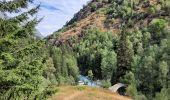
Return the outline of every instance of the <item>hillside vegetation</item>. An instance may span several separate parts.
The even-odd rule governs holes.
[[[93,0],[77,14],[76,14],[74,18],[60,30],[54,33],[52,36],[48,37],[49,43],[59,48],[64,45],[68,46],[70,50],[74,52],[74,56],[77,60],[77,65],[82,75],[92,76],[93,81],[98,79],[102,80],[103,87],[108,87],[112,84],[121,83],[128,84],[128,88],[126,88],[125,94],[131,97],[136,100],[167,100],[170,98],[168,94],[170,91],[170,78],[169,80],[170,72],[170,12],[170,0]]]
[[[129,98],[117,95],[107,90],[87,87],[67,86],[70,85],[78,85],[79,75],[88,76],[91,81],[100,80],[101,82],[101,88],[107,88],[117,83],[122,83],[127,85],[126,89],[120,89],[119,92],[135,100],[170,100],[170,38],[170,0],[93,0],[90,2],[67,23],[64,27],[45,39],[40,39],[35,37],[36,30],[35,27],[42,19],[38,19],[36,16],[40,6],[36,6],[29,9],[30,3],[33,3],[33,0],[1,0],[0,3],[0,27],[0,100],[41,100],[49,98],[53,94],[57,93],[54,97],[54,99],[81,100],[101,100],[128,100]],[[68,98],[62,98],[62,96],[68,96]],[[11,13],[13,17],[10,16]]]
[[[39,6],[34,7],[31,9],[27,9],[28,5],[33,1],[31,0],[21,0],[7,1],[1,0],[0,3],[0,13],[6,13],[15,15],[17,16],[11,17],[0,17],[0,100],[36,100],[34,99],[41,100],[46,99],[47,97],[55,92],[55,90],[52,85],[51,81],[49,80],[47,76],[48,74],[46,73],[51,66],[48,63],[50,60],[48,52],[47,53],[48,49],[46,48],[45,41],[43,40],[36,39],[35,34],[35,30],[36,32],[35,26],[41,21],[34,16],[38,12]],[[24,13],[22,9],[26,9]],[[32,19],[29,17],[32,16]]]

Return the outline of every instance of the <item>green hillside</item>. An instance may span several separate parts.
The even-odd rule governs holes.
[[[36,15],[39,10],[39,6],[33,8],[29,10],[28,7],[33,0],[15,0],[13,1],[0,1],[0,15],[3,15],[0,19],[0,100],[41,100],[49,98],[52,94],[63,92],[58,90],[58,86],[62,90],[67,91],[67,85],[77,85],[78,83],[80,74],[89,77],[91,81],[96,80],[101,80],[101,88],[107,88],[117,83],[122,83],[128,86],[125,90],[119,90],[125,95],[136,100],[169,100],[170,86],[170,0],[93,0],[90,2],[73,17],[64,27],[53,34],[43,39],[36,38],[35,34],[37,31],[34,27],[43,19],[37,19]],[[13,17],[8,17],[3,13],[12,13],[17,15]],[[98,89],[91,94],[100,93],[104,93],[103,90]],[[83,96],[85,97],[92,88],[88,88]],[[119,98],[118,95],[114,96],[109,91],[107,95]],[[71,87],[70,92],[75,90]],[[86,100],[94,100],[90,98]],[[30,18],[31,15],[34,18]],[[125,98],[121,96],[120,98]]]
[[[137,100],[153,99],[164,100],[168,100],[169,86],[170,54],[169,56],[170,50],[170,18],[169,20],[170,2],[167,0],[161,0],[163,1],[155,0],[107,0],[100,0],[92,2],[86,7],[79,12],[66,26],[49,37],[50,43],[58,48],[61,46],[66,45],[70,47],[75,54],[73,54],[77,59],[77,65],[82,75],[87,75],[91,70],[93,74],[93,79],[98,79],[103,80],[103,86],[106,87],[105,85],[114,84],[121,82],[129,85],[125,93],[125,94],[130,96]],[[79,15],[80,12],[82,15]],[[83,12],[85,15],[83,16]],[[88,13],[86,16],[87,11]]]

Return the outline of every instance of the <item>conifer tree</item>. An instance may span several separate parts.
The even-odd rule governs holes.
[[[132,44],[129,40],[127,35],[128,35],[125,31],[126,27],[125,29],[125,25],[124,27],[123,25],[121,35],[118,47],[117,56],[117,68],[116,73],[117,71],[116,75],[114,82],[114,83],[116,82],[120,82],[120,78],[124,76],[130,69],[131,71],[131,64],[133,56]]]
[[[46,50],[41,50],[45,48],[44,44],[46,44],[41,40],[36,40],[34,36],[35,31],[35,27],[38,23],[40,20],[33,16],[38,12],[39,6],[36,7],[31,9],[28,9],[28,4],[33,2],[33,0],[14,0],[12,1],[0,1],[0,10],[2,13],[19,14],[17,13],[21,14],[13,17],[4,18],[0,18],[0,99],[3,100],[26,100],[41,99],[45,99],[46,93],[46,88],[49,84],[49,81],[43,76],[46,65]],[[24,12],[21,10],[24,9],[28,11]],[[31,21],[30,16],[34,17]]]

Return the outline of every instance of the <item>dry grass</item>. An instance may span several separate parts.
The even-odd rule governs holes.
[[[59,38],[57,40],[62,42],[63,43],[70,39],[71,37],[75,37],[82,34],[87,27],[90,26],[95,26],[99,28],[100,30],[100,31],[104,32],[108,32],[108,31],[113,33],[115,34],[120,33],[121,30],[120,29],[118,26],[121,24],[122,20],[119,18],[117,18],[115,19],[113,24],[111,26],[113,27],[106,27],[105,23],[107,16],[101,13],[100,14],[96,12],[92,13],[90,15],[83,19],[77,22],[75,26],[71,27],[66,31],[60,34]],[[137,12],[141,13],[144,12],[145,12],[149,9],[147,8],[142,8],[141,4],[139,7],[139,11],[138,9]],[[158,1],[160,0],[151,0],[149,1],[150,5],[154,5],[158,4]],[[142,21],[142,26],[143,26],[147,25],[148,21],[147,19],[146,19]],[[141,26],[141,21],[139,21],[133,26]]]
[[[54,95],[54,96],[49,99],[50,100],[133,100],[127,97],[121,96],[115,93],[112,93],[111,91],[99,88],[94,88],[83,86],[84,87],[80,86],[66,86],[62,87],[59,87],[59,92]]]
[[[77,22],[76,26],[64,32],[60,35],[59,40],[63,40],[63,42],[71,37],[81,34],[85,28],[86,27],[90,25],[93,25],[97,27],[100,27],[101,30],[107,30],[105,29],[104,28],[103,24],[106,18],[104,15],[98,15],[95,13],[93,13],[86,18],[81,20],[82,21]]]
[[[150,0],[150,4],[152,5],[156,5],[157,4],[159,0]]]
[[[80,35],[88,26],[94,26],[99,28],[101,30],[99,31],[105,32],[109,31],[115,33],[119,33],[119,29],[115,28],[111,29],[106,28],[104,24],[104,22],[106,19],[106,15],[102,14],[98,14],[95,12],[89,15],[89,16],[84,19],[81,20],[77,22],[75,26],[68,30],[60,34],[59,39],[58,37],[58,41],[64,42],[68,40],[69,38]],[[115,24],[120,24],[120,19],[116,19],[115,22]]]

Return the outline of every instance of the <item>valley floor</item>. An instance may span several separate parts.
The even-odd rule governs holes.
[[[124,96],[121,96],[108,90],[99,88],[95,88],[84,86],[63,86],[58,88],[58,92],[48,100],[133,100],[129,98]]]

